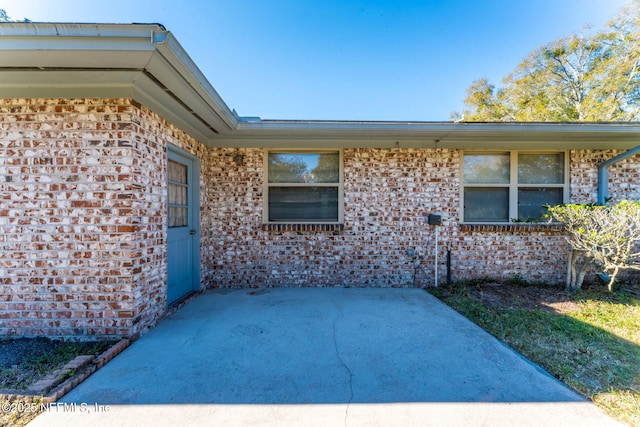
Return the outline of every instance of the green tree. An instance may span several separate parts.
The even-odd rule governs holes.
[[[324,153],[318,155],[318,165],[312,170],[312,174],[315,178],[315,182],[322,183],[335,183],[339,181],[339,153]]]
[[[524,59],[516,69],[503,79],[503,87],[497,88],[484,78],[476,81],[469,87],[465,101],[465,111],[451,114],[454,120],[477,121],[628,121],[640,119],[640,0],[634,0],[602,31],[589,36],[572,35],[552,42],[535,50]]]
[[[274,183],[301,183],[305,182],[305,174],[307,171],[307,165],[301,157],[289,154],[269,154],[268,160],[269,164],[268,168],[269,174],[269,182]]]
[[[29,19],[25,18],[21,21],[10,18],[5,9],[0,9],[0,22],[31,22]]]
[[[498,121],[513,121],[515,118],[507,100],[503,89],[498,89],[485,78],[481,78],[473,83],[466,91],[465,105],[470,109],[464,111],[461,116],[459,113],[452,113],[452,119],[456,120],[479,121],[483,122]]]
[[[628,8],[624,9],[617,19],[610,23],[608,31],[603,34],[600,40],[603,46],[603,59],[600,63],[595,77],[602,90],[603,96],[595,101],[600,103],[599,108],[612,116],[617,116],[624,120],[638,120],[640,99],[640,0],[635,0]]]

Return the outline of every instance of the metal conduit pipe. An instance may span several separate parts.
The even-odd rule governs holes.
[[[606,204],[606,200],[608,197],[608,170],[611,165],[634,155],[640,151],[640,146],[631,149],[602,163],[598,167],[598,198],[597,203],[602,206]]]

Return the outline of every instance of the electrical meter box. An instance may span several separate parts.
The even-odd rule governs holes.
[[[442,220],[441,215],[431,214],[429,214],[427,218],[427,221],[429,225],[441,225]]]

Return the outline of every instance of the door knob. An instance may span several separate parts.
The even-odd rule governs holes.
[[[191,235],[195,235],[196,233],[196,231],[194,230],[190,230],[189,233]]]

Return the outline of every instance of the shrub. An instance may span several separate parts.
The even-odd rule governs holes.
[[[611,292],[617,276],[621,270],[630,269],[640,270],[640,201],[623,200],[615,204],[602,206],[590,204],[567,204],[548,207],[549,215],[551,219],[562,224],[571,248],[568,264],[567,283],[567,289],[572,290],[580,288],[585,275],[589,267],[596,266],[604,272],[610,274],[608,288]]]

